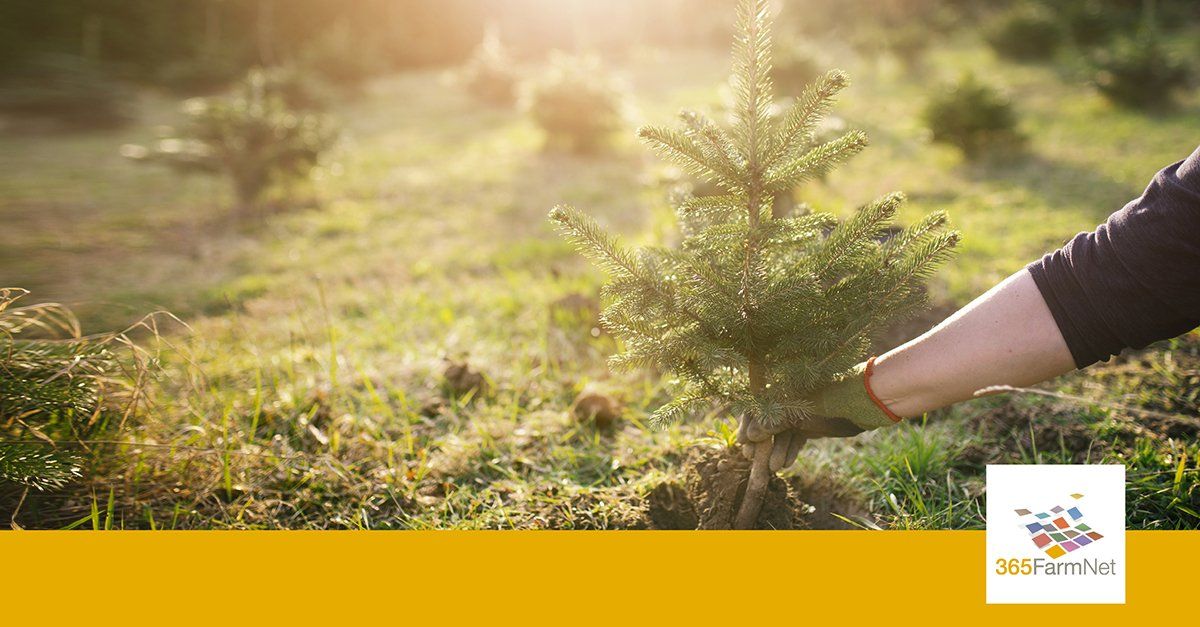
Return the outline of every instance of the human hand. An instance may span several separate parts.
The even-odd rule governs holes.
[[[813,407],[813,415],[798,422],[769,426],[744,416],[739,427],[738,438],[746,458],[753,458],[757,446],[768,445],[773,447],[770,459],[770,470],[777,471],[794,463],[800,449],[807,440],[828,437],[852,437],[865,431],[895,424],[896,420],[882,409],[867,391],[868,364],[863,362],[837,381],[816,391],[808,399]]]
[[[748,459],[753,459],[757,446],[773,446],[770,460],[770,471],[776,472],[793,464],[798,456],[799,451],[808,440],[830,437],[852,437],[865,431],[849,420],[841,418],[820,416],[812,416],[799,425],[790,427],[784,426],[783,430],[775,432],[751,420],[743,419],[739,427],[738,440],[742,446],[742,454]]]

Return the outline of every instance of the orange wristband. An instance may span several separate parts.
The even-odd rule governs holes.
[[[876,395],[873,391],[870,384],[870,378],[873,372],[874,364],[876,357],[872,356],[867,360],[863,380],[864,387],[868,396],[874,403],[888,418],[894,422],[900,422],[901,418],[889,409]]]

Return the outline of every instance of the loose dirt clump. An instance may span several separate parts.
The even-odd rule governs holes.
[[[698,520],[697,529],[733,529],[735,518],[745,490],[751,463],[742,457],[737,450],[728,448],[720,450],[698,449],[691,451],[685,464],[685,490],[696,511]],[[800,505],[791,492],[789,485],[779,476],[771,476],[756,529],[794,529],[800,513]]]
[[[664,482],[654,487],[646,496],[648,526],[663,530],[733,529],[737,511],[744,493],[751,463],[742,457],[736,449],[693,448],[689,451],[684,464],[684,482]],[[794,529],[803,506],[791,494],[788,484],[778,476],[773,476],[768,486],[767,493],[757,525],[757,529]]]
[[[788,478],[788,482],[794,494],[798,495],[805,505],[802,521],[804,528],[830,530],[859,529],[859,526],[847,521],[863,521],[874,522],[866,496],[849,485],[828,474],[820,474],[812,475],[802,474]]]
[[[612,427],[615,422],[620,419],[622,411],[621,405],[614,397],[595,386],[591,385],[585,387],[576,398],[571,407],[571,414],[575,420],[581,423],[593,422],[598,428],[605,429]]]
[[[448,361],[443,374],[444,387],[450,393],[456,396],[461,396],[472,392],[477,395],[487,393],[489,384],[485,376],[480,372],[476,370],[466,361]]]
[[[665,482],[657,485],[646,495],[647,513],[652,528],[662,530],[696,530],[699,524],[699,519],[685,488],[678,482]]]

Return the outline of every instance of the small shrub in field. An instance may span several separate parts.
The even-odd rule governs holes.
[[[624,103],[624,90],[596,56],[571,56],[556,54],[544,74],[528,85],[524,96],[525,106],[536,123],[547,133],[550,143],[578,152],[590,152],[601,148],[622,122]]]
[[[443,386],[446,392],[455,397],[459,397],[469,394],[474,395],[487,394],[491,387],[491,383],[485,374],[476,369],[468,362],[464,360],[448,360],[443,373]]]
[[[1097,53],[1094,59],[1095,71],[1094,81],[1098,90],[1111,101],[1121,105],[1140,108],[1169,105],[1173,93],[1186,85],[1189,76],[1187,68],[1183,61],[1169,52],[1157,37],[1149,34],[1143,34],[1136,37],[1119,39],[1110,47]]]
[[[1016,115],[1009,98],[995,88],[980,82],[971,75],[967,75],[954,84],[931,98],[923,112],[924,121],[932,133],[934,141],[952,144],[960,148],[967,157],[974,158],[989,150],[1014,147],[1020,144],[1021,138],[1016,129],[1017,121]]]
[[[517,95],[518,75],[514,63],[498,37],[494,32],[489,31],[472,56],[456,76],[457,82],[461,85],[473,96],[484,103],[496,106],[509,106],[514,104]]]
[[[590,423],[601,429],[612,427],[620,418],[623,412],[623,407],[619,400],[601,386],[593,383],[587,385],[576,397],[570,408],[571,415],[577,422],[585,424]]]
[[[82,336],[79,325],[68,309],[52,304],[22,306],[17,302],[27,294],[23,289],[0,289],[0,482],[41,490],[60,488],[80,476],[83,461],[74,449],[54,443],[87,438],[108,429],[116,428],[137,402],[144,361],[129,359],[128,350],[138,357],[138,350],[122,335]]]
[[[186,101],[184,110],[189,119],[186,125],[171,137],[161,140],[155,147],[124,146],[121,153],[136,160],[165,164],[182,172],[199,172],[228,176],[242,210],[254,206],[270,186],[304,178],[336,138],[336,132],[325,117],[316,114],[299,112],[287,106],[282,95],[272,90],[266,74],[253,70],[232,96],[225,97],[199,98]]]
[[[1022,3],[997,18],[988,28],[987,39],[994,49],[1003,56],[1019,60],[1036,60],[1049,58],[1057,51],[1065,35],[1055,14],[1045,6],[1033,3]]]
[[[801,95],[806,87],[822,76],[827,68],[817,51],[812,46],[801,44],[794,44],[776,47],[772,66],[771,78],[780,95],[792,97]]]
[[[0,114],[47,120],[58,126],[77,129],[102,128],[114,127],[128,121],[134,94],[119,83],[108,77],[93,63],[81,57],[56,54],[38,56],[21,64],[0,81]]]

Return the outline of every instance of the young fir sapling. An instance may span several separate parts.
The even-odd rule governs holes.
[[[250,71],[234,93],[227,97],[193,98],[184,103],[187,124],[153,146],[127,145],[121,147],[121,155],[140,162],[164,164],[177,171],[224,175],[230,180],[238,202],[238,209],[245,213],[257,208],[269,188],[305,178],[337,139],[338,133],[328,116],[295,108],[289,102],[286,83],[274,80],[271,73],[256,69]]]
[[[807,395],[852,369],[868,352],[871,333],[915,310],[924,302],[923,282],[950,253],[959,235],[946,229],[943,212],[929,215],[889,239],[883,235],[903,199],[894,193],[860,208],[844,221],[821,211],[783,218],[771,215],[771,196],[830,170],[866,146],[866,135],[856,130],[814,147],[812,133],[848,80],[844,73],[833,70],[809,87],[781,118],[768,114],[772,103],[769,0],[741,0],[733,58],[733,82],[736,105],[733,128],[725,129],[696,112],[682,112],[682,129],[642,128],[638,134],[657,152],[723,189],[721,195],[684,199],[677,208],[682,242],[678,247],[625,248],[590,217],[563,205],[550,211],[550,220],[608,274],[602,324],[625,343],[621,352],[610,359],[614,367],[655,367],[674,372],[680,382],[674,399],[654,412],[652,422],[662,426],[718,402],[742,417],[767,423],[800,423],[812,415]],[[754,528],[770,476],[770,446],[758,446],[735,526]]]
[[[465,88],[467,92],[483,103],[494,106],[511,106],[516,100],[520,76],[514,61],[500,39],[497,31],[489,27],[483,39],[464,66],[454,75],[455,81]]]

